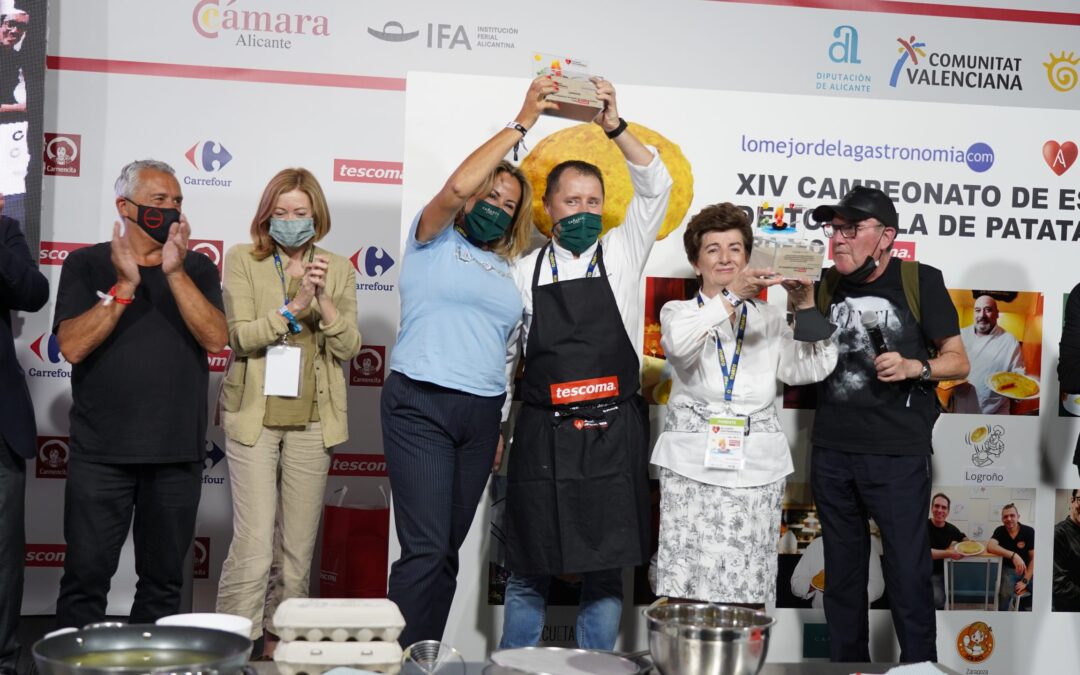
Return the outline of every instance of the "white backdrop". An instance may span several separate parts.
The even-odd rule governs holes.
[[[42,268],[55,288],[66,250],[106,238],[114,218],[110,187],[121,164],[151,156],[172,163],[185,188],[185,212],[211,256],[247,238],[248,225],[265,181],[282,166],[305,165],[319,176],[331,205],[334,226],[325,246],[354,259],[358,270],[359,321],[365,344],[390,350],[397,326],[401,228],[465,154],[517,113],[534,50],[574,55],[617,83],[623,113],[677,142],[693,167],[695,196],[690,215],[707,203],[728,200],[754,207],[769,199],[811,206],[833,198],[819,193],[825,179],[871,179],[998,187],[1000,205],[899,203],[906,231],[919,213],[927,226],[899,237],[915,245],[915,258],[943,268],[947,286],[1043,292],[1042,405],[1039,417],[994,418],[1006,426],[1007,451],[994,467],[1003,487],[1035,488],[1037,547],[1035,613],[1016,616],[967,612],[938,613],[941,660],[977,672],[1008,673],[1078,661],[1075,616],[1049,613],[1053,489],[1077,485],[1070,451],[1079,428],[1072,418],[1057,418],[1054,375],[1063,295],[1078,280],[1070,267],[1079,198],[1060,203],[1062,190],[1077,190],[1075,167],[1055,173],[1043,158],[1044,143],[1078,141],[1074,113],[1080,102],[1072,53],[1080,51],[1080,15],[1032,13],[1076,11],[1069,1],[991,2],[939,5],[940,18],[885,2],[858,3],[863,11],[818,9],[828,2],[746,3],[685,0],[670,3],[554,0],[539,8],[484,1],[460,4],[375,2],[255,0],[114,0],[105,4],[54,0],[50,17],[45,132],[80,137],[81,175],[49,175],[44,179]],[[17,349],[35,399],[43,452],[29,479],[26,613],[52,613],[62,557],[62,472],[48,463],[48,449],[66,442],[70,368],[50,346],[51,305],[43,312],[18,316]],[[447,640],[474,657],[495,646],[501,610],[486,607],[486,513],[480,513],[467,543]],[[221,429],[208,431],[208,464],[198,527],[196,609],[212,609],[216,579],[229,542],[229,499]],[[744,152],[743,140],[805,140],[966,151],[983,142],[993,151],[993,165],[978,173],[965,162],[866,160]],[[944,415],[935,431],[937,484],[963,486],[972,467],[964,436],[985,418]],[[381,455],[376,386],[350,387],[351,438],[339,454]],[[781,610],[771,660],[795,661],[803,655],[802,623],[822,621],[812,610]],[[998,649],[981,665],[961,662],[954,644],[959,630],[978,619],[994,627]],[[1066,241],[1024,234],[1017,239],[986,228],[990,217],[1068,220]],[[918,84],[954,78],[943,63],[981,56],[1002,57],[973,70],[1008,84],[998,88]],[[658,243],[646,273],[651,276],[689,276],[677,233]],[[386,478],[366,469],[332,476],[328,490],[350,484],[359,501],[377,503]],[[805,481],[805,437],[811,413],[783,411],[797,466],[794,482]],[[739,173],[789,177],[780,194],[740,194]],[[110,596],[110,610],[122,613],[131,602],[133,570],[127,555]],[[895,658],[887,612],[874,611],[875,657]],[[1016,188],[1046,189],[1046,208],[1011,207]],[[644,647],[644,627],[628,607],[624,648]],[[971,236],[941,235],[942,216],[973,218]],[[546,119],[530,135],[530,144],[564,124]],[[803,177],[814,179],[813,192],[798,192]],[[555,610],[552,623],[570,623],[569,615]],[[906,53],[894,87],[889,80]]]

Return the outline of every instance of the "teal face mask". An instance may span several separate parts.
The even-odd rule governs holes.
[[[472,238],[483,243],[490,243],[502,237],[512,223],[512,217],[503,210],[483,200],[478,200],[474,205],[471,211],[465,214],[465,230]]]
[[[560,230],[558,237],[558,243],[576,255],[580,254],[596,242],[602,229],[602,219],[600,215],[587,212],[583,212],[562,218],[558,223]]]
[[[302,245],[315,236],[313,218],[305,218],[288,220],[275,218],[271,218],[269,222],[269,234],[277,243],[286,248],[296,248]]]

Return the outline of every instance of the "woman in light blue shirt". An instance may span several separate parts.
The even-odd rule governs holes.
[[[404,646],[426,639],[441,640],[456,586],[458,551],[468,531],[501,442],[499,426],[506,387],[505,363],[506,345],[522,316],[522,303],[511,273],[511,262],[526,248],[531,230],[531,188],[522,173],[502,158],[517,144],[543,111],[557,105],[544,100],[556,87],[547,77],[533,81],[518,116],[466,158],[414,220],[407,239],[400,279],[401,323],[381,401],[382,431],[401,555],[391,568],[388,597],[400,607],[407,624],[398,641]]]

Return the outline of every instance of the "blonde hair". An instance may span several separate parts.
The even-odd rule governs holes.
[[[275,243],[269,234],[269,220],[281,195],[299,189],[309,197],[312,207],[312,215],[315,233],[311,243],[321,240],[329,233],[331,225],[329,210],[320,184],[311,172],[303,168],[288,168],[280,171],[269,181],[264,190],[250,228],[250,232],[254,246],[250,254],[257,260],[263,260],[274,252]]]
[[[491,250],[506,260],[514,261],[529,245],[533,222],[532,217],[532,186],[521,170],[503,159],[476,193],[477,199],[484,199],[490,192],[499,173],[507,173],[519,183],[521,194],[510,225],[502,237],[490,244]]]

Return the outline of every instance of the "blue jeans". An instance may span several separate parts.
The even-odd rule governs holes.
[[[622,587],[621,568],[584,573],[576,629],[577,646],[586,649],[613,650],[618,634],[622,609]],[[535,646],[539,643],[545,622],[548,592],[551,577],[544,575],[535,576],[511,574],[506,586],[502,637],[499,645],[499,649]]]
[[[998,611],[1008,611],[1010,608],[1010,603],[1015,595],[1015,584],[1024,577],[1017,573],[1011,563],[1005,562],[1006,567],[1002,572],[998,596]],[[1031,611],[1031,585],[1029,584],[1026,590],[1028,594],[1022,597],[1018,601],[1019,605],[1018,607],[1019,611]]]

